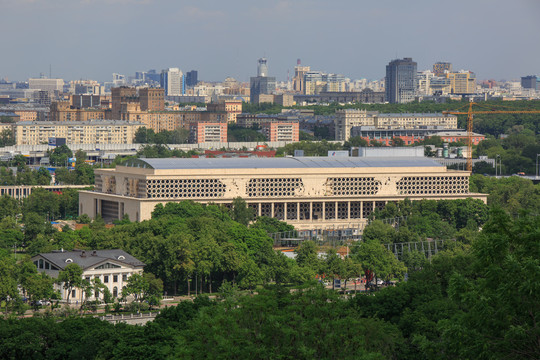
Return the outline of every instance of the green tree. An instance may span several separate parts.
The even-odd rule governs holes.
[[[9,253],[4,250],[0,249],[0,303],[4,301],[5,307],[5,311],[7,315],[9,305],[15,302],[19,295],[17,287],[16,266],[15,262],[9,255]]]
[[[318,248],[317,244],[313,241],[305,241],[295,250],[296,256],[296,261],[299,267],[306,267],[313,270],[313,271],[318,272],[321,266],[321,262],[318,256]]]
[[[150,143],[154,143],[154,141],[155,133],[153,129],[149,129],[145,127],[142,127],[138,128],[135,134],[134,143],[146,144]]]
[[[233,200],[231,212],[231,218],[236,221],[246,226],[253,220],[254,216],[254,212],[252,208],[248,207],[245,201],[242,198],[238,197]]]
[[[536,359],[539,352],[539,331],[538,326],[540,318],[540,291],[537,280],[540,272],[538,235],[540,231],[540,220],[536,217],[528,216],[524,213],[515,221],[498,208],[493,212],[492,217],[485,226],[482,234],[473,245],[474,262],[473,267],[476,273],[474,277],[456,273],[450,278],[449,294],[459,305],[462,311],[443,325],[444,351],[450,356],[462,358],[495,359]]]
[[[0,146],[4,147],[7,146],[11,146],[15,145],[15,142],[14,131],[7,129],[5,129],[0,132]]]
[[[128,277],[127,283],[122,290],[122,296],[125,298],[129,296],[133,296],[135,302],[141,302],[144,300],[145,296],[148,292],[150,286],[148,282],[142,274],[136,273]]]
[[[20,212],[20,205],[19,201],[18,201],[12,197],[6,194],[5,194],[1,196],[0,197],[0,219],[5,219],[3,218],[10,217],[15,218]]]
[[[53,166],[66,166],[68,158],[72,158],[73,154],[69,147],[66,145],[62,145],[58,147],[51,151],[49,151],[49,155],[50,161]]]
[[[42,300],[50,300],[54,295],[54,290],[53,288],[54,280],[45,273],[36,273],[27,278],[24,285],[29,298],[34,304],[34,310],[38,310],[37,301]]]
[[[371,240],[362,243],[358,246],[353,248],[353,256],[359,264],[360,263],[365,273],[372,272],[375,276],[376,279],[390,280],[393,276],[399,279],[402,279],[406,270],[405,266],[400,261],[396,259],[394,255],[377,241]]]
[[[70,263],[62,270],[59,273],[58,281],[62,284],[63,288],[67,291],[67,302],[69,305],[71,295],[73,289],[78,288],[82,288],[83,282],[82,273],[83,275],[83,270],[78,264],[74,263]]]

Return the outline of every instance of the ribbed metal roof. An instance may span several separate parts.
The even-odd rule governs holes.
[[[87,269],[107,260],[115,260],[113,261],[124,263],[134,267],[143,267],[145,264],[131,255],[124,251],[119,249],[112,249],[110,250],[86,250],[88,251],[79,250],[47,253],[42,253],[33,257],[32,260],[33,261],[40,257],[44,258],[56,266],[60,269],[63,269],[71,263],[76,263],[84,269]]]
[[[122,165],[130,167],[147,168],[160,170],[175,169],[261,169],[270,168],[274,169],[283,168],[337,168],[370,167],[376,168],[383,167],[441,167],[442,165],[431,159],[418,157],[379,157],[375,158],[343,157],[288,157],[284,158],[163,158],[141,159],[131,159]]]

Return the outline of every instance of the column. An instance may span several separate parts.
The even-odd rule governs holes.
[[[284,221],[287,221],[287,202],[285,202],[284,205]]]
[[[314,202],[310,201],[310,222],[313,222],[313,203]]]
[[[295,203],[297,204],[297,220],[300,220],[300,204],[299,202]]]
[[[274,218],[275,216],[274,206],[274,202],[272,202],[271,205],[271,218]]]
[[[257,203],[257,211],[259,218],[261,215],[261,203]]]
[[[322,204],[322,218],[324,222],[326,220],[326,216],[325,211],[326,202],[323,201]]]
[[[350,201],[347,202],[348,212],[348,220],[352,219],[351,218],[350,216],[351,206]]]
[[[360,219],[361,219],[365,218],[363,216],[363,201],[360,201]]]
[[[334,213],[335,211],[334,218],[336,220],[338,220],[338,201],[335,201],[335,209]]]

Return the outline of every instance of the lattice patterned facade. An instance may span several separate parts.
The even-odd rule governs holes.
[[[338,224],[356,223],[365,221],[375,209],[381,209],[390,201],[426,199],[460,199],[470,197],[486,200],[486,194],[469,194],[469,174],[462,171],[448,171],[445,167],[434,163],[432,167],[421,166],[385,167],[355,167],[269,168],[207,169],[203,167],[184,169],[154,169],[131,166],[119,166],[115,169],[96,169],[96,190],[80,192],[80,214],[85,213],[92,217],[99,213],[106,219],[112,220],[121,218],[125,214],[137,221],[148,219],[156,204],[172,201],[194,200],[198,202],[222,204],[229,207],[235,197],[242,197],[258,216],[267,216],[286,221],[300,228],[327,227]],[[254,164],[266,162],[258,158]]]

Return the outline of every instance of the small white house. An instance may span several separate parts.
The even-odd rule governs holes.
[[[114,249],[112,250],[94,250],[54,251],[50,253],[42,253],[33,257],[32,260],[39,272],[44,272],[53,278],[58,278],[60,271],[64,270],[66,266],[72,263],[78,264],[83,270],[83,278],[89,281],[98,277],[101,281],[109,290],[114,297],[121,296],[122,289],[131,275],[137,273],[142,273],[145,264],[121,249]],[[72,290],[70,298],[71,303],[82,302],[84,294],[78,287]],[[67,290],[63,288],[63,283],[55,284],[55,290],[60,290],[62,300],[66,301],[68,297]],[[89,300],[96,300],[95,296],[86,299]],[[102,298],[103,294],[98,294],[98,298]]]

